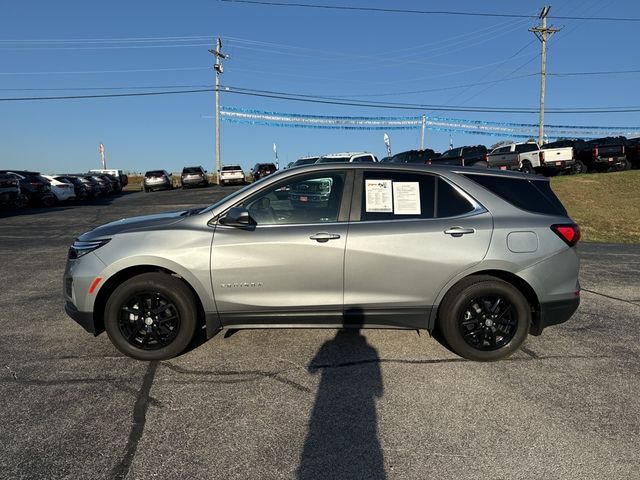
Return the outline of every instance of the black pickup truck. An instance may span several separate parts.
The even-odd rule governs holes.
[[[427,148],[422,150],[411,150],[395,154],[387,162],[394,163],[413,163],[411,164],[419,163],[426,164],[430,161],[440,156],[440,154],[432,150]]]
[[[574,145],[574,153],[576,161],[581,161],[586,167],[588,171],[627,170],[630,166],[630,162],[627,160],[626,151],[627,138],[620,136],[618,137],[608,137],[584,141],[576,141]]]
[[[640,168],[640,137],[635,137],[637,138],[632,138],[627,140],[626,149],[627,160],[631,163],[632,167],[636,168]]]
[[[431,159],[429,163],[435,165],[448,165],[465,166],[488,167],[487,158],[488,152],[486,146],[482,145],[476,145],[474,146],[466,146],[453,148],[442,153],[439,157]]]

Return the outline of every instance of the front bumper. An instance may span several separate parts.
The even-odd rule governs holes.
[[[93,313],[91,312],[83,312],[79,311],[73,303],[67,300],[65,303],[65,312],[75,321],[84,328],[87,332],[91,333],[96,336],[102,333],[103,329],[97,327],[94,320]]]
[[[575,298],[563,300],[541,303],[538,317],[531,326],[530,333],[537,336],[541,334],[544,328],[554,325],[557,325],[568,321],[578,308],[580,301],[580,297],[576,296]]]

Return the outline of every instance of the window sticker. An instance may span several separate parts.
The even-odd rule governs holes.
[[[392,180],[366,179],[365,182],[366,208],[366,212],[385,213],[393,213],[392,188]]]
[[[397,215],[421,215],[421,210],[420,197],[419,182],[393,182],[393,203],[394,213]]]

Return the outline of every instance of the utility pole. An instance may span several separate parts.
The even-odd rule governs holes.
[[[544,137],[544,105],[545,93],[546,71],[546,52],[547,42],[550,37],[559,30],[557,29],[547,27],[547,16],[551,6],[544,6],[541,11],[539,17],[541,20],[541,25],[528,30],[534,33],[541,42],[542,49],[541,54],[540,102],[539,133],[538,143],[542,145]]]
[[[216,135],[215,139],[216,159],[215,167],[216,171],[216,176],[219,184],[219,178],[221,167],[220,140],[220,76],[224,70],[220,60],[228,57],[221,52],[222,45],[221,38],[218,36],[215,50],[209,49],[208,51],[216,56],[214,67],[216,73],[215,82],[215,131]]]
[[[424,115],[422,115],[421,130],[421,144],[420,149],[423,150],[424,150],[424,142],[426,126],[426,116]]]

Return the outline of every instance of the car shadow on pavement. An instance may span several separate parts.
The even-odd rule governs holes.
[[[357,324],[351,323],[344,329],[338,331],[334,338],[324,343],[306,369],[311,373],[321,375],[319,387],[309,422],[309,427],[297,472],[297,479],[304,480],[326,478],[353,478],[386,479],[383,454],[378,437],[376,399],[382,396],[384,390],[378,351],[368,343]]]
[[[84,206],[109,206],[114,200],[135,192],[127,191],[123,191],[118,193],[107,196],[101,196],[94,199],[80,200],[76,201],[57,202],[54,206],[48,207],[37,205],[31,205],[21,208],[10,206],[0,206],[0,218],[5,218],[17,216],[23,216],[46,213],[72,210]]]

